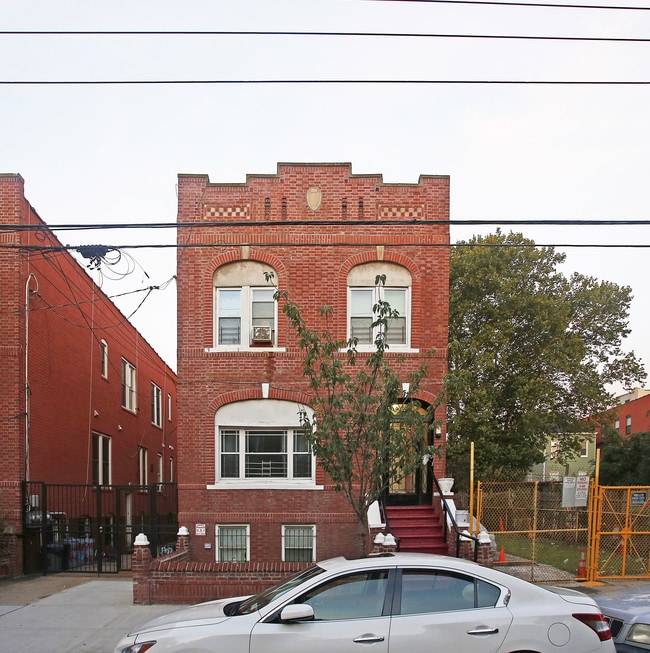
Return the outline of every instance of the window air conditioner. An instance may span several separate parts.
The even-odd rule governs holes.
[[[271,326],[253,326],[253,337],[252,339],[254,343],[271,343]]]

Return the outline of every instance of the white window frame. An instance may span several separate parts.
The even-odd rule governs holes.
[[[347,293],[347,339],[352,338],[352,334],[353,304],[352,296],[355,291],[363,291],[372,293],[372,306],[374,307],[380,300],[384,300],[387,291],[399,291],[404,293],[405,315],[400,312],[400,318],[405,318],[405,341],[402,343],[387,342],[389,350],[408,350],[411,346],[411,291],[410,287],[358,286],[348,286]],[[374,343],[381,327],[375,326],[372,330],[371,339],[370,343],[357,342],[357,350],[361,351],[374,350],[375,346]],[[377,318],[376,314],[371,313],[364,316],[374,322]]]
[[[138,445],[138,484],[142,486],[147,485],[148,477],[148,450],[144,447]]]
[[[250,350],[275,348],[277,344],[278,306],[277,301],[273,298],[273,311],[270,342],[253,343],[253,301],[257,293],[262,293],[273,295],[275,288],[267,286],[243,286],[232,287],[215,287],[214,303],[215,307],[214,324],[214,349],[221,351],[231,351]],[[239,343],[220,343],[220,320],[222,316],[221,299],[222,293],[230,291],[240,291],[240,307],[239,314],[240,326]]]
[[[160,428],[162,425],[162,389],[157,384],[152,381],[151,384],[151,423]]]
[[[92,465],[93,463],[93,482],[96,478],[97,482],[96,485],[103,486],[112,484],[112,438],[108,436],[98,433],[93,433],[93,449],[97,446],[97,457],[93,456]],[[108,461],[104,461],[106,452],[108,456]],[[104,443],[107,443],[107,453],[105,450]],[[109,478],[103,478],[106,474]]]
[[[123,357],[122,360],[122,407],[134,413],[137,411],[137,374],[136,367]]]
[[[215,524],[215,556],[217,562],[250,562],[250,524]],[[221,540],[222,534],[226,529],[239,529],[243,530],[243,536],[245,539],[245,545],[246,547],[244,560],[223,559],[222,556]]]
[[[108,377],[109,364],[108,353],[108,342],[103,338],[100,342],[101,369],[101,374],[102,378],[107,379]]]
[[[162,453],[157,453],[157,484],[161,484],[164,483],[164,457]]]
[[[580,448],[579,457],[583,458],[587,458],[589,455],[589,439],[585,438],[580,443]]]
[[[315,470],[314,456],[311,451],[296,447],[297,439],[300,435],[300,428],[291,427],[287,428],[277,427],[268,428],[264,427],[230,427],[223,426],[219,429],[218,442],[218,480],[257,482],[313,481]],[[275,435],[284,434],[284,448],[276,451],[254,452],[248,450],[249,437],[261,436],[271,433]],[[265,452],[270,457],[276,458],[282,456],[286,458],[286,474],[281,476],[275,473],[270,462],[268,468],[268,473],[251,474],[248,466],[254,464],[254,458],[263,457]],[[309,457],[310,471],[309,476],[295,476],[295,456]],[[238,476],[224,475],[223,463],[226,456],[237,460]],[[231,447],[224,451],[223,442],[223,436],[231,435]]]
[[[229,490],[238,491],[242,489],[305,490],[323,490],[325,486],[316,483],[316,458],[311,451],[311,477],[288,478],[284,477],[252,477],[246,478],[241,476],[221,477],[221,429],[244,429],[253,430],[260,428],[271,430],[285,430],[298,429],[300,425],[300,413],[305,412],[309,419],[313,419],[313,410],[308,406],[285,400],[269,398],[237,401],[223,406],[215,412],[214,451],[214,460],[215,478],[212,484],[207,485],[207,489]],[[242,463],[240,458],[237,467],[240,471]],[[238,439],[240,443],[240,454],[245,450]]]
[[[629,436],[632,432],[632,416],[627,414],[626,418],[625,429],[625,434]]]
[[[173,410],[172,401],[172,395],[168,393],[167,398],[167,420],[171,422],[172,420],[172,408]]]
[[[306,549],[306,547],[289,547],[288,538],[289,540],[291,530],[301,530],[310,532],[312,546],[311,547],[311,560],[299,560],[298,562],[316,562],[316,526],[312,524],[289,524],[282,526],[282,562],[292,562],[287,555],[288,548],[295,549]]]

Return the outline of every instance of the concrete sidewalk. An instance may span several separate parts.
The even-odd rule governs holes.
[[[65,574],[38,576],[0,582],[0,648],[15,653],[33,653],[40,650],[49,653],[111,653],[119,640],[129,629],[153,617],[177,609],[172,605],[136,606],[132,603],[132,580],[130,575],[108,576]]]

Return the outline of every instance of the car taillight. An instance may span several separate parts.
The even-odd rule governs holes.
[[[601,641],[611,640],[612,635],[609,625],[606,619],[602,614],[594,613],[574,613],[572,616],[591,628],[597,635]]]

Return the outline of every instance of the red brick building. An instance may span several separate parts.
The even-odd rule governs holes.
[[[607,411],[604,424],[615,430],[623,437],[628,437],[633,434],[650,432],[650,390],[637,388],[631,392],[617,397],[618,405]],[[602,427],[597,432],[599,445],[602,439]]]
[[[317,325],[319,306],[333,306],[333,328],[341,338],[359,337],[359,351],[372,349],[372,312],[376,274],[386,274],[385,296],[400,313],[400,321],[391,337],[390,353],[403,376],[426,361],[430,371],[417,400],[431,404],[440,391],[447,360],[449,245],[449,177],[423,175],[417,184],[387,184],[380,175],[352,175],[349,164],[279,164],[277,174],[247,176],[245,183],[211,183],[206,175],[179,175],[178,224],[179,482],[179,524],[189,527],[192,560],[210,562],[275,562],[355,555],[356,520],[349,505],[334,489],[299,436],[299,409],[310,409],[310,391],[301,371],[302,361],[295,337],[273,298],[274,289],[263,273],[272,271],[274,283],[300,305],[308,324]],[[398,502],[432,503],[430,469],[425,467],[394,492]],[[435,474],[444,477],[444,458],[434,460]],[[434,435],[444,442],[444,428]],[[444,421],[443,406],[435,416]],[[433,359],[424,353],[434,348]]]
[[[176,480],[176,376],[52,233],[24,196],[24,180],[17,174],[0,174],[0,286],[3,292],[0,313],[0,384],[3,396],[0,405],[0,515],[5,527],[4,559],[0,551],[2,574],[19,575],[23,568],[23,545],[28,539],[23,530],[25,511],[30,512],[34,522],[40,518],[41,500],[37,491],[23,488],[35,487],[37,483],[105,486],[157,484]],[[81,519],[88,535],[106,524],[96,524],[90,499],[82,515],[73,515],[70,506],[57,508],[58,515],[65,513],[65,533],[73,533]]]

